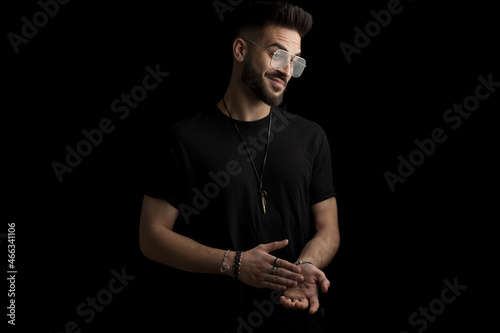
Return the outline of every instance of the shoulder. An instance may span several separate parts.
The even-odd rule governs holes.
[[[273,110],[275,113],[275,125],[278,130],[282,130],[289,129],[289,133],[292,135],[300,135],[300,137],[304,139],[309,138],[311,139],[326,138],[326,133],[320,125],[314,121],[305,118],[287,111],[285,106],[285,108],[276,108]]]
[[[213,128],[215,123],[217,123],[217,115],[215,111],[211,109],[204,109],[188,115],[179,120],[172,124],[167,128],[167,132],[169,137],[175,139],[180,140],[187,137],[193,137],[193,135],[200,136],[205,132]]]

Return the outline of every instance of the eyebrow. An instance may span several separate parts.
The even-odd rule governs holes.
[[[282,44],[278,43],[274,43],[266,47],[268,48],[274,46],[275,46],[286,51],[290,53]],[[302,52],[300,52],[296,54],[296,56],[300,56]]]

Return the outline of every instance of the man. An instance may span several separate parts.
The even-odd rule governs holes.
[[[228,89],[219,103],[173,125],[168,132],[172,143],[164,151],[168,163],[144,198],[140,227],[140,246],[146,257],[180,271],[189,272],[194,285],[203,284],[208,274],[219,280],[210,286],[214,289],[211,297],[230,298],[237,317],[221,314],[227,322],[241,332],[250,332],[278,327],[293,331],[312,331],[310,320],[319,308],[318,288],[327,293],[330,283],[322,271],[332,260],[339,245],[339,233],[329,145],[323,130],[314,123],[278,108],[291,78],[301,76],[306,61],[301,57],[301,40],[311,29],[313,17],[298,6],[279,3],[255,5],[242,23],[233,42],[233,71]],[[273,293],[269,290],[279,290],[282,294]]]

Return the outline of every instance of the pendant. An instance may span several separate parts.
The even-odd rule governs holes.
[[[265,190],[261,190],[261,201],[262,205],[263,213],[266,214],[266,202],[265,197],[267,196],[267,192]]]

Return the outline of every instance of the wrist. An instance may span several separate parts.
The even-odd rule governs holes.
[[[232,251],[228,250],[227,253],[227,259],[225,254],[224,253],[224,257],[221,261],[219,272],[220,273],[227,276],[235,278],[234,277],[233,270],[234,262],[236,254],[236,251]]]
[[[235,280],[239,280],[240,278],[240,270],[243,251],[237,251],[235,254],[234,258],[233,271],[234,278]]]
[[[313,262],[309,260],[305,259],[299,259],[295,262],[294,263],[295,265],[299,265],[308,264],[315,266]]]

